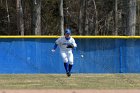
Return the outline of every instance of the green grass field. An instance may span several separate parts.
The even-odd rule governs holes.
[[[66,75],[62,74],[1,74],[0,77],[0,89],[140,89],[140,74],[73,74],[69,79]]]

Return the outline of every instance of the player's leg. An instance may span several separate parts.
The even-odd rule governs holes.
[[[68,72],[68,61],[67,56],[65,52],[61,52],[61,55],[64,63],[64,67],[66,71],[67,74]]]
[[[69,76],[71,75],[71,71],[73,64],[73,53],[71,52],[69,52],[68,55],[69,64],[68,68]]]

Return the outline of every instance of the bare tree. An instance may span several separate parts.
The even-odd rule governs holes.
[[[0,4],[1,3],[2,5],[3,1],[1,0]]]
[[[31,23],[32,27],[31,25],[32,33],[32,34],[37,35],[41,35],[41,0],[32,0],[32,23],[31,21],[32,25]]]
[[[114,13],[114,30],[113,35],[118,35],[118,0],[115,0],[114,6],[115,4]]]
[[[83,35],[85,27],[84,24],[83,20],[84,21],[83,15],[84,17],[84,13],[85,9],[84,11],[85,7],[85,0],[80,0],[80,4],[79,17],[79,28],[78,26],[79,30],[79,34],[82,35]]]
[[[87,9],[88,5],[88,1],[90,0],[85,0],[84,10],[84,14],[83,18],[84,22],[83,20],[84,26],[83,24],[84,29],[83,27],[84,30],[84,33],[82,34],[87,35],[89,35],[89,14]]]
[[[64,35],[64,19],[63,6],[63,0],[60,0],[60,25],[61,35]]]
[[[64,31],[65,27],[69,27],[72,29],[72,33],[75,35],[136,35],[134,34],[139,35],[139,15],[140,14],[136,15],[136,2],[137,4],[137,13],[139,13],[139,10],[140,0],[75,0],[77,1],[71,0],[0,0],[0,34],[3,35],[56,35],[61,35],[58,33],[64,34]],[[67,25],[65,25],[65,24],[67,20]],[[136,17],[138,18],[136,21]],[[66,7],[65,5],[66,2]],[[42,23],[43,25],[40,24]]]
[[[80,35],[94,35],[92,34],[97,35],[98,33],[98,17],[97,16],[98,14],[95,0],[80,0],[80,5],[79,20],[79,31]]]
[[[127,32],[128,30],[127,35],[131,35],[129,36],[134,35],[135,35],[136,30],[135,32],[136,28],[136,0],[128,0],[128,17],[127,21],[128,19],[127,28],[128,26]]]
[[[18,32],[22,35],[24,35],[24,26],[23,13],[22,0],[17,0],[17,24]]]
[[[7,16],[8,28],[8,34],[10,34],[10,22],[9,9],[7,0],[6,1],[6,6]],[[1,2],[2,2],[2,1],[1,0]]]
[[[82,11],[82,0],[80,0],[80,5],[79,18],[79,25],[78,26],[80,35],[81,35],[83,31],[82,30],[82,14],[83,16]]]
[[[91,31],[94,32],[94,35],[97,35],[98,31],[98,15],[97,8],[95,0],[93,0],[94,7],[95,15],[95,19],[94,17],[95,23],[95,31]]]

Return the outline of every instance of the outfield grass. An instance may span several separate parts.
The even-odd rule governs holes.
[[[62,74],[1,74],[0,77],[0,89],[140,89],[140,74],[73,74],[69,79],[66,75]]]

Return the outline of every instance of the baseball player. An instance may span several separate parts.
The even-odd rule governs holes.
[[[64,36],[63,36],[59,38],[55,41],[55,44],[52,50],[52,52],[55,52],[55,50],[57,47],[58,45],[60,49],[60,53],[64,62],[64,66],[66,71],[67,76],[70,77],[71,75],[71,71],[73,64],[73,60],[74,60],[72,51],[74,47],[75,49],[77,46],[77,44],[75,42],[74,38],[73,38],[69,35],[71,35],[71,30],[70,29],[66,29],[64,33]]]

